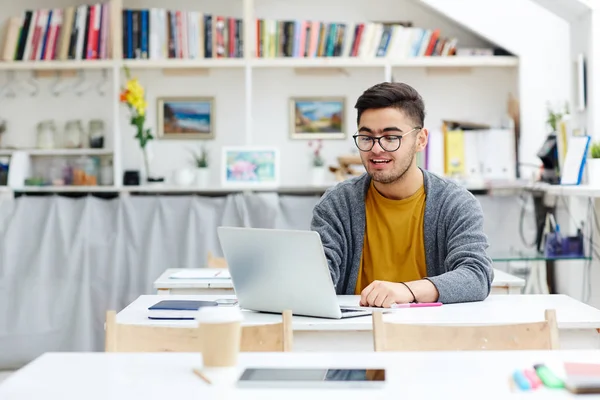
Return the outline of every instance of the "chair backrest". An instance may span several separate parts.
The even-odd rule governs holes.
[[[208,268],[224,268],[224,269],[228,268],[228,265],[225,258],[217,257],[213,256],[212,252],[209,251],[207,255],[207,264]]]
[[[105,352],[201,352],[200,328],[145,326],[116,323],[116,311],[108,311],[106,318],[106,329]],[[281,323],[250,326],[243,326],[240,350],[244,352],[286,352],[292,350],[293,342],[292,317],[291,311],[284,311]]]
[[[537,350],[558,349],[559,345],[558,332],[555,310],[545,310],[545,321],[505,325],[475,326],[450,326],[428,325],[416,325],[400,323],[384,322],[382,312],[378,311],[373,313],[373,334],[375,351],[430,351],[463,350]]]

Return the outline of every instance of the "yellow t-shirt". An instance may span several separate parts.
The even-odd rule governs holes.
[[[372,183],[366,194],[366,224],[362,254],[355,294],[360,294],[365,287],[375,280],[395,282],[418,280],[427,276],[424,243],[423,226],[426,194],[423,185],[418,191],[408,198],[400,200],[389,199],[380,194]]]

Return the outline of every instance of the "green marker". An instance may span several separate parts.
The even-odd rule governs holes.
[[[535,364],[534,368],[538,376],[542,382],[546,387],[553,388],[564,388],[564,382],[560,379],[546,366],[542,364]]]

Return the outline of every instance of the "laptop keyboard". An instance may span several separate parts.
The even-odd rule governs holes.
[[[368,311],[364,310],[361,310],[349,308],[350,309],[345,308],[341,308],[341,310],[342,314],[351,313],[365,313]]]

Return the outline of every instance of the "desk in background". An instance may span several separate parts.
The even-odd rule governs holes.
[[[173,399],[182,400],[213,399],[281,399],[332,398],[349,400],[380,399],[405,398],[414,399],[443,399],[451,397],[465,399],[502,398],[541,398],[564,399],[576,398],[564,389],[548,389],[544,387],[530,392],[512,391],[508,380],[514,371],[541,363],[559,365],[565,362],[597,363],[600,358],[600,350],[558,351],[540,351],[415,352],[345,353],[333,352],[308,354],[294,353],[241,353],[237,368],[232,371],[206,373],[215,383],[208,385],[191,371],[202,366],[202,359],[200,353],[48,353],[41,356],[12,376],[0,386],[0,399],[35,399],[42,398],[68,400],[85,400]],[[386,368],[386,385],[377,389],[238,389],[233,384],[245,367],[290,368],[333,368],[338,367],[362,369]],[[585,399],[598,399],[600,396],[585,395]]]
[[[536,322],[544,320],[544,312],[547,308],[556,310],[560,338],[560,346],[564,349],[600,349],[600,310],[585,304],[565,295],[492,295],[482,302],[441,305],[442,307],[402,309],[384,315],[385,320],[407,323],[445,325],[471,324],[486,325]],[[372,324],[371,316],[349,318],[341,320],[293,316],[294,351],[373,351]],[[178,300],[210,300],[235,298],[231,295],[143,295],[117,314],[117,323],[156,326],[191,327],[197,325],[193,320],[151,320],[147,318],[147,308],[160,301],[167,299]],[[281,315],[254,312],[243,310],[244,324],[249,325],[276,323],[281,321]],[[358,306],[359,296],[338,296],[340,305]]]
[[[176,279],[170,278],[170,276],[181,271],[188,271],[191,269],[168,269],[153,283],[158,295],[178,294],[201,295],[206,294],[223,295],[234,294],[232,280],[214,279]],[[495,274],[491,294],[520,294],[525,284],[525,280],[495,268]]]

